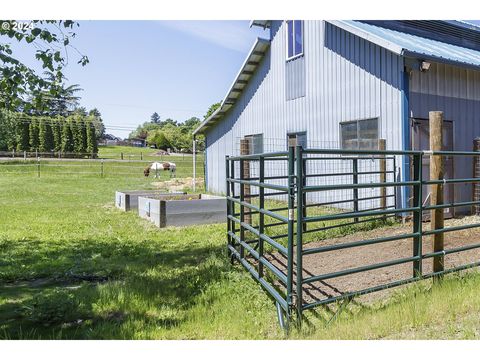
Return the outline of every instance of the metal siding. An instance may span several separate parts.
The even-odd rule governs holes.
[[[292,100],[301,97],[305,96],[306,92],[306,84],[305,61],[305,56],[300,56],[300,57],[287,61],[285,65],[285,88],[286,100]]]
[[[285,99],[286,70],[285,57],[286,47],[284,25],[282,21],[272,21],[272,41],[268,52],[237,103],[217,126],[207,132],[208,145],[207,158],[209,191],[225,193],[224,156],[228,154],[235,154],[238,139],[249,134],[264,133],[265,151],[286,150],[286,132],[307,131],[308,147],[335,148],[340,144],[340,122],[350,120],[378,117],[381,137],[386,139],[387,149],[402,149],[401,130],[401,90],[400,77],[403,67],[400,57],[324,21],[304,21],[305,75],[305,96],[289,101]]]
[[[428,72],[413,71],[410,83],[410,109],[412,117],[428,119],[428,111],[443,111],[445,120],[453,120],[454,128],[454,150],[462,150],[471,151],[474,137],[480,136],[480,123],[478,114],[480,113],[480,71],[472,70],[433,62]],[[456,157],[454,164],[454,177],[459,178],[467,178],[472,177],[473,164],[470,157]],[[455,188],[455,198],[459,201],[471,201],[471,184],[457,184]]]

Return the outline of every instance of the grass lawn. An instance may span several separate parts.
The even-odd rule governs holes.
[[[166,155],[156,155],[160,150],[147,147],[118,146],[110,145],[106,146],[99,146],[99,152],[98,154],[100,158],[113,159],[121,159],[122,153],[124,160],[140,160],[140,159],[152,161],[169,161],[173,162],[178,161],[187,161],[192,162],[192,154]],[[197,154],[197,161],[203,164],[203,154]]]
[[[30,177],[4,174],[0,174],[0,338],[66,339],[189,339],[198,338],[221,339],[281,339],[286,337],[278,326],[273,302],[239,265],[232,267],[225,254],[225,225],[196,226],[183,228],[159,229],[130,212],[125,214],[113,207],[114,189],[148,188],[152,179],[119,176],[100,179],[96,176],[66,177]],[[308,312],[309,323],[301,331],[293,330],[289,338],[477,338],[480,327],[480,275],[447,276],[441,284],[432,286],[430,281],[400,291],[389,302],[365,307],[355,305],[340,314],[336,320],[327,326],[328,314]]]
[[[73,176],[102,177],[135,177],[140,178],[144,177],[144,169],[154,161],[168,161],[176,164],[176,177],[182,178],[193,177],[193,162],[192,156],[187,154],[184,156],[178,156],[174,155],[168,156],[144,157],[143,160],[137,159],[128,160],[126,156],[124,161],[120,160],[113,155],[105,161],[98,160],[81,159],[72,160],[64,159],[59,161],[54,159],[42,158],[38,166],[37,160],[29,159],[25,160],[21,159],[0,161],[0,176],[5,174],[12,175],[35,177],[40,173],[40,177],[51,176],[64,176],[69,177]],[[203,177],[204,168],[203,159],[203,155],[198,155],[196,166],[196,177]],[[171,174],[167,171],[159,171],[158,175],[163,179],[169,179]],[[150,174],[150,180],[156,174],[152,170]],[[116,159],[116,161],[109,161],[112,159]]]

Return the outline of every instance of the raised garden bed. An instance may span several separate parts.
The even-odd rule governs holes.
[[[203,224],[220,223],[226,221],[226,199],[223,197],[203,194],[190,195],[178,195],[167,198],[160,196],[138,196],[138,212],[140,217],[150,220],[157,226],[161,228],[169,226],[186,226],[196,224]]]
[[[167,193],[156,190],[130,190],[128,191],[116,191],[115,196],[115,206],[120,209],[124,211],[129,211],[133,209],[135,210],[138,209],[138,196],[158,196],[167,197],[181,195],[186,194],[183,192]]]

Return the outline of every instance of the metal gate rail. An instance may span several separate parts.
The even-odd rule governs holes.
[[[238,260],[277,302],[286,315],[287,325],[295,315],[300,322],[304,310],[364,294],[398,286],[480,265],[479,261],[447,269],[425,273],[422,268],[422,259],[443,258],[450,254],[480,248],[480,242],[439,251],[423,253],[422,243],[425,236],[480,227],[480,223],[470,224],[427,230],[423,229],[422,212],[439,209],[480,205],[480,201],[454,201],[447,204],[429,205],[422,203],[422,185],[470,183],[480,182],[480,178],[422,180],[422,157],[427,156],[479,156],[478,152],[434,151],[405,151],[306,149],[298,146],[289,148],[289,152],[282,152],[226,157],[228,250],[231,257]],[[317,254],[404,240],[413,238],[413,250],[412,255],[391,260],[320,274],[310,274],[304,277],[303,257]],[[304,235],[346,225],[399,216],[409,215],[412,219],[411,231],[405,234],[381,237],[304,249]],[[377,285],[328,297],[312,302],[306,302],[303,297],[304,285],[407,263],[412,263],[412,275],[404,279],[396,279]],[[326,206],[359,200],[357,189],[413,188],[413,200],[408,207],[399,208],[396,201],[397,191],[392,194],[383,193],[383,197],[394,198],[393,204],[382,208],[359,209],[357,204],[352,211],[331,214],[307,215],[307,208],[315,206]],[[364,158],[384,159],[389,158],[395,161],[395,157],[407,158],[412,165],[412,179],[399,181],[393,176],[393,181],[375,182],[360,182],[355,178],[361,173],[354,162]],[[306,173],[311,161],[329,161],[341,159],[354,161],[352,171],[326,174]],[[314,203],[306,203],[307,194],[332,191],[337,190],[353,190],[354,199]],[[353,179],[351,183],[325,184],[309,184],[310,179],[320,179],[328,176],[347,176]],[[274,264],[265,251],[266,243],[286,258],[286,271]],[[285,175],[265,176],[266,164],[287,163]],[[259,175],[254,177],[245,173],[245,162],[259,162]],[[278,199],[286,196],[287,206],[274,206],[268,203],[269,196]],[[245,192],[246,187],[254,187],[258,193]],[[316,228],[306,227],[316,223],[324,224]],[[258,216],[257,224],[252,222],[252,215]],[[369,171],[365,175],[375,175],[381,172]],[[396,164],[388,173],[395,175]],[[330,224],[334,221],[346,221],[350,219],[354,221]],[[281,234],[272,234],[276,228]],[[378,196],[366,197],[374,199]]]

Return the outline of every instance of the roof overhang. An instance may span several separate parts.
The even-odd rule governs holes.
[[[227,112],[233,107],[239,98],[260,64],[270,44],[270,41],[262,38],[257,38],[244,62],[243,63],[235,79],[227,92],[218,109],[206,119],[194,130],[193,135],[204,133],[209,128],[217,123],[224,115]]]
[[[480,51],[448,43],[430,39],[419,36],[366,23],[360,21],[342,20],[329,20],[327,22],[357,36],[371,42],[396,54],[405,57],[426,60],[469,68],[480,69]],[[476,26],[453,21],[448,22],[453,25],[467,27],[471,30],[480,31]]]
[[[358,26],[357,27],[354,23],[341,20],[327,20],[326,22],[338,27],[357,36],[380,46],[398,55],[402,55],[403,48],[400,46],[388,41],[381,37],[364,30]]]
[[[251,27],[255,26],[262,27],[263,29],[270,28],[271,22],[271,20],[251,20],[250,24],[250,28]]]

